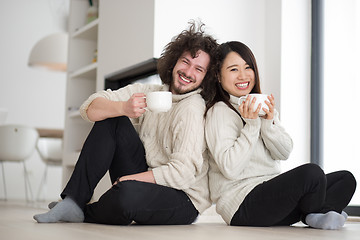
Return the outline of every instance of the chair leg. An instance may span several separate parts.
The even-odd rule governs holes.
[[[33,201],[33,196],[31,188],[30,180],[29,178],[27,169],[24,161],[23,160],[24,173],[25,189],[26,198],[27,202],[29,202]],[[28,190],[30,194],[30,198],[29,200],[28,194]]]
[[[38,191],[36,200],[39,201],[40,201],[40,195],[43,191],[44,195],[44,200],[47,200],[45,199],[46,197],[46,186],[47,178],[48,166],[46,163],[44,171],[40,184],[39,189]]]
[[[5,174],[3,162],[1,162],[2,170],[3,182],[4,196],[4,200],[7,201],[7,194],[6,187]]]

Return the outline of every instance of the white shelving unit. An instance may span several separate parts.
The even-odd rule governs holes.
[[[89,0],[71,0],[70,4],[69,25],[69,43],[68,66],[66,100],[66,106],[64,140],[63,171],[63,186],[68,181],[78,158],[83,144],[93,124],[84,121],[79,114],[79,107],[90,95],[96,91],[97,76],[98,64],[94,58],[98,48],[98,38],[99,18],[87,23],[87,11],[89,7]]]
[[[63,187],[68,182],[78,158],[84,142],[91,129],[92,124],[87,122],[82,119],[79,113],[79,108],[84,101],[92,94],[97,91],[104,89],[104,77],[109,74],[149,59],[153,57],[154,19],[154,6],[155,0],[134,0],[130,1],[108,0],[104,1],[98,0],[98,9],[99,15],[97,19],[87,23],[86,19],[89,2],[88,0],[70,0],[69,21],[69,44],[68,65],[66,97],[66,106],[64,138],[63,171]],[[108,175],[105,175],[95,190],[93,200],[95,200],[111,186]],[[97,53],[97,62],[93,61],[95,53]]]

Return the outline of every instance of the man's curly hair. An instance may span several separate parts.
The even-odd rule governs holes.
[[[208,67],[207,72],[200,87],[203,87],[205,82],[207,82],[209,78],[214,77],[215,69],[215,52],[218,45],[216,41],[212,36],[205,34],[203,28],[206,25],[200,22],[198,27],[196,27],[196,23],[192,20],[188,29],[181,32],[180,34],[173,38],[171,42],[167,44],[158,61],[157,67],[158,73],[163,83],[166,84],[171,85],[172,81],[172,73],[175,66],[177,62],[181,55],[185,52],[189,52],[193,58],[195,58],[199,49],[210,55],[210,62]]]

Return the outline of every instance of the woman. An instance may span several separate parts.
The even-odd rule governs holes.
[[[228,42],[218,46],[218,78],[205,88],[203,96],[207,101],[205,133],[209,151],[210,159],[209,181],[211,197],[216,206],[217,211],[227,224],[237,226],[260,226],[291,225],[301,220],[310,227],[322,229],[339,229],[344,225],[347,215],[343,210],[351,200],[356,187],[356,181],[353,175],[347,171],[339,171],[325,175],[321,168],[314,164],[306,164],[281,174],[279,160],[286,160],[289,156],[293,146],[292,140],[280,123],[273,95],[269,96],[266,103],[270,110],[254,105],[255,101],[247,97],[246,101],[238,105],[239,97],[254,93],[261,93],[259,76],[255,57],[247,46],[239,42]],[[266,115],[262,117],[257,116],[261,108],[265,111]]]

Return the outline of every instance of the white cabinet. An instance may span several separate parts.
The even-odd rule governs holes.
[[[85,121],[80,117],[79,110],[80,105],[93,93],[96,91],[96,83],[98,64],[96,60],[96,56],[98,47],[98,34],[99,18],[87,23],[87,12],[89,8],[89,0],[72,0],[70,4],[69,25],[69,41],[68,64],[67,82],[66,91],[66,105],[64,139],[63,170],[63,185],[65,185],[71,175],[85,139],[93,125]]]

